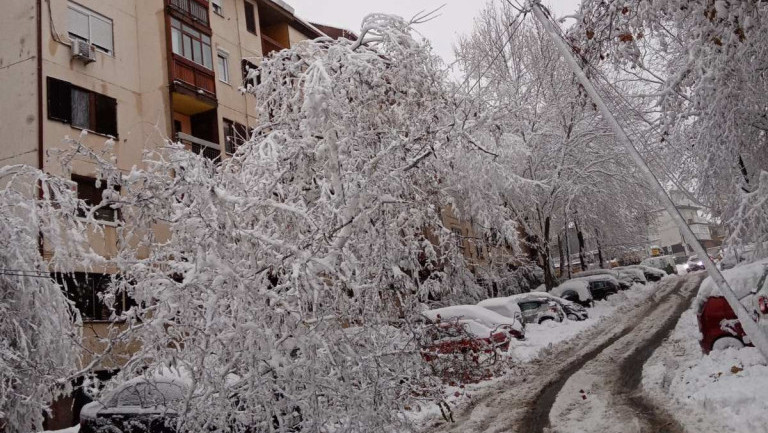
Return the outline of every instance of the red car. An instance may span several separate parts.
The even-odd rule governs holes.
[[[730,347],[741,347],[745,346],[745,333],[733,310],[723,296],[712,296],[707,298],[705,302],[700,304],[697,317],[700,332],[702,336],[700,344],[704,353],[708,354],[713,350],[721,350]]]
[[[740,348],[752,343],[744,331],[734,312],[726,300],[720,293],[713,281],[708,277],[701,284],[697,298],[697,319],[701,335],[700,344],[704,353],[708,354],[713,350],[720,350],[731,347]],[[768,277],[768,259],[723,271],[723,275],[739,300],[749,313],[758,319],[763,308],[760,304],[760,297],[758,293],[761,288],[765,289],[765,284]]]
[[[426,341],[423,347],[421,354],[425,361],[431,362],[441,355],[470,354],[468,355],[494,354],[496,350],[507,351],[510,345],[509,333],[505,330],[492,330],[472,320],[457,320],[429,325],[425,332]]]

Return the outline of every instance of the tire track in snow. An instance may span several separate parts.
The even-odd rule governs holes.
[[[434,421],[428,431],[437,432],[483,432],[487,433],[508,432],[541,432],[548,423],[548,415],[557,393],[552,390],[559,390],[569,377],[608,347],[627,334],[663,301],[678,291],[686,279],[675,276],[660,282],[655,293],[639,303],[621,307],[611,316],[621,323],[609,321],[601,323],[570,340],[562,342],[542,352],[538,358],[528,363],[512,366],[505,377],[491,387],[476,393],[470,404],[458,408],[454,413],[455,423],[448,423],[441,420]]]
[[[703,278],[702,274],[688,276],[678,283],[671,294],[658,302],[644,319],[579,369],[571,374],[556,393],[556,399],[545,417],[538,417],[530,424],[524,423],[522,432],[568,432],[572,431],[589,432],[634,432],[681,433],[686,430],[664,410],[655,406],[643,396],[641,387],[642,367],[654,351],[673,330],[681,315],[689,306]],[[548,429],[550,421],[555,425]],[[537,408],[540,412],[546,408]]]

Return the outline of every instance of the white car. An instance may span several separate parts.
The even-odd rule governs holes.
[[[517,339],[524,339],[524,329],[522,321],[512,317],[507,317],[491,310],[475,305],[459,305],[423,311],[422,315],[432,323],[437,323],[441,321],[456,320],[472,320],[492,329],[501,328],[505,329],[511,336]]]
[[[641,261],[640,265],[647,266],[658,269],[663,270],[667,273],[674,273],[676,268],[676,264],[673,256],[666,256],[649,257]],[[671,270],[671,272],[666,271]]]

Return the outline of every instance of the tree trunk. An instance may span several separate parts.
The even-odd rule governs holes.
[[[566,248],[566,257],[567,265],[565,274],[563,274],[562,270],[563,266],[561,263],[561,275],[565,275],[566,275],[569,280],[571,277],[571,256],[569,240],[568,233],[568,223],[566,219],[565,223],[564,238]]]
[[[562,237],[559,233],[558,236],[558,243],[560,263],[560,276],[561,278],[564,274],[564,270],[565,262],[564,250],[562,242]]]
[[[602,250],[599,233],[596,229],[596,238],[598,257],[599,263],[599,267],[601,268],[605,268],[605,264],[602,251]]]
[[[552,272],[552,268],[549,248],[550,228],[550,219],[548,216],[545,220],[544,227],[543,240],[542,238],[540,253],[544,272],[545,284],[548,291],[557,284],[557,280]]]
[[[585,250],[585,245],[584,236],[577,221],[575,221],[575,225],[577,232],[577,236],[579,248],[579,258],[581,263],[581,267],[582,271],[588,270],[588,266],[586,262],[586,258],[584,248]]]

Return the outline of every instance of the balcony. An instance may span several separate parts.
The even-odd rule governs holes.
[[[213,72],[194,63],[178,55],[173,54],[172,67],[172,81],[190,86],[192,91],[215,99],[215,76]]]
[[[221,150],[219,145],[215,143],[181,132],[177,132],[176,137],[177,141],[183,143],[187,149],[197,154],[199,154],[213,161],[218,162],[221,157]]]
[[[206,27],[209,27],[209,23],[208,0],[166,0],[169,7],[196,22]]]
[[[284,46],[274,39],[265,34],[262,33],[261,37],[262,49],[262,55],[265,56],[274,51],[280,51],[289,47]]]

